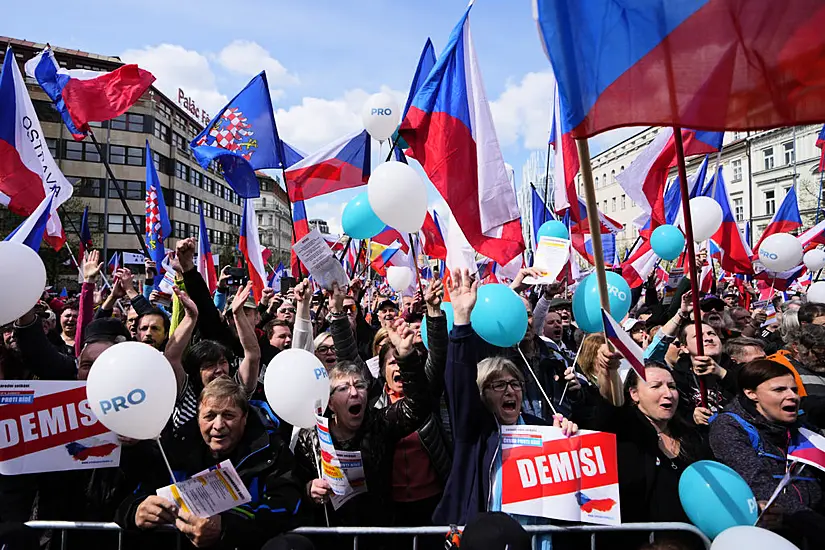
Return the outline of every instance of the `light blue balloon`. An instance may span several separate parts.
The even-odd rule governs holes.
[[[730,467],[715,461],[703,460],[692,464],[683,472],[679,481],[679,495],[682,506],[692,523],[711,539],[730,527],[755,524],[758,514],[758,503],[751,489],[742,477]]]
[[[556,238],[569,239],[569,232],[564,223],[556,220],[550,220],[541,225],[537,233],[537,240],[544,236]]]
[[[528,322],[527,312],[524,302],[509,286],[502,284],[488,284],[481,286],[478,290],[477,302],[471,313],[471,324],[474,331],[483,339],[489,343],[501,347],[510,347],[519,343],[526,333]]]
[[[601,313],[601,305],[596,274],[592,273],[579,283],[572,300],[572,307],[574,319],[580,329],[587,333],[603,332],[603,323]],[[609,271],[606,274],[611,316],[620,321],[628,312],[631,306],[631,291],[629,285],[619,274]]]
[[[685,247],[685,238],[681,231],[676,227],[672,225],[661,225],[652,232],[650,239],[650,243],[653,250],[658,256],[664,260],[669,261],[675,260],[681,254]]]
[[[378,218],[372,209],[369,203],[367,190],[353,197],[346,206],[342,215],[342,225],[344,232],[352,238],[361,239],[369,239],[380,233],[385,228],[386,224]]]
[[[440,310],[441,309],[447,321],[447,329],[448,335],[454,325],[454,311],[451,303],[447,302],[442,302]],[[421,336],[424,344],[429,350],[428,341],[426,315],[421,327]]]

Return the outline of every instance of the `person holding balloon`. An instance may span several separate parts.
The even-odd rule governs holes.
[[[823,510],[822,472],[809,466],[801,473],[799,464],[787,462],[788,446],[804,423],[800,417],[800,401],[797,384],[792,372],[784,365],[764,358],[744,365],[738,375],[739,392],[735,400],[711,420],[709,441],[716,459],[736,471],[748,484],[763,509],[785,475],[790,473],[790,481],[777,497],[771,509],[782,517],[775,530],[790,540],[800,544],[806,539],[813,548],[825,544],[825,518]]]
[[[339,361],[329,373],[330,396],[328,405],[329,429],[334,446],[337,450],[360,452],[367,490],[353,497],[336,510],[328,506],[331,490],[329,483],[319,477],[318,435],[315,428],[301,429],[295,449],[296,466],[293,472],[304,488],[304,495],[314,525],[325,525],[327,513],[330,525],[364,525],[383,526],[390,525],[393,519],[392,481],[394,451],[398,442],[418,429],[431,412],[431,400],[421,357],[414,347],[415,334],[402,319],[398,319],[388,331],[403,384],[404,397],[381,409],[368,406],[369,373],[352,361]]]

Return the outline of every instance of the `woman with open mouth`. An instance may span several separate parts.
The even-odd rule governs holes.
[[[788,445],[799,440],[799,429],[805,425],[800,417],[798,387],[792,372],[785,366],[772,360],[762,359],[745,364],[738,374],[739,395],[710,423],[710,444],[716,458],[738,472],[750,486],[762,509],[788,471],[791,475],[790,480],[763,517],[770,517],[770,523],[759,525],[774,530],[801,548],[822,548],[825,543],[825,517],[820,512],[823,502],[821,472],[814,468],[787,461]]]

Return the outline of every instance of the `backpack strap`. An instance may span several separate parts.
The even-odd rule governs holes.
[[[747,433],[752,447],[760,456],[764,456],[784,462],[786,461],[786,457],[766,452],[763,446],[758,430],[749,422],[736,413],[726,411],[712,416],[708,421],[712,422],[722,414],[731,416]]]

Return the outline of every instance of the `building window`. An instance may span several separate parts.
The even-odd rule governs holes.
[[[266,208],[266,199],[267,198],[263,197],[261,199],[261,206],[262,208]]]
[[[59,159],[59,140],[50,138],[46,138],[46,143],[49,150],[51,154],[54,159]]]
[[[735,220],[739,222],[744,220],[744,211],[743,198],[738,197],[732,199],[733,203]]]
[[[168,158],[155,151],[152,151],[153,162],[155,167],[157,171],[164,174],[168,173],[169,162]]]
[[[793,141],[789,142],[785,142],[783,145],[784,158],[784,162],[786,165],[793,164],[794,160],[794,145]]]
[[[205,191],[209,193],[213,193],[214,185],[214,181],[210,178],[206,176],[203,176],[203,187]]]
[[[144,149],[136,147],[130,147],[118,145],[109,145],[109,163],[122,165],[127,164],[133,166],[144,166]]]
[[[98,178],[84,178],[67,176],[67,180],[74,185],[74,193],[79,196],[97,198],[103,198],[103,189],[102,180]]]
[[[219,221],[223,221],[223,209],[215,204],[214,209],[214,218]]]
[[[157,120],[155,120],[154,125],[154,136],[161,141],[168,143],[169,141],[170,127]]]
[[[189,167],[179,161],[175,161],[175,176],[179,179],[185,181],[189,181]]]
[[[114,130],[119,130],[144,133],[145,123],[145,118],[143,114],[126,113],[114,118],[109,121],[109,127]]]
[[[608,205],[608,201],[605,199],[603,202],[603,212],[606,212],[607,210]]]
[[[625,210],[626,208],[626,195],[622,193],[620,203],[621,210]]]
[[[188,151],[187,142],[181,135],[176,132],[172,132],[172,145],[186,154]]]
[[[737,159],[732,161],[731,165],[733,174],[732,182],[738,182],[742,180],[742,159]]]
[[[94,144],[87,142],[79,142],[71,140],[65,140],[65,154],[64,158],[68,160],[79,160],[91,162],[100,162],[100,156]]]
[[[766,215],[773,215],[776,209],[775,194],[775,190],[764,191],[766,211]]]
[[[175,207],[184,210],[188,209],[188,201],[189,197],[185,194],[177,191],[175,193]]]
[[[611,211],[614,212],[616,211],[617,204],[617,200],[614,196],[611,200]]]
[[[115,233],[122,234],[127,232],[126,229],[127,228],[125,215],[115,214],[109,214],[108,218],[107,231],[110,233]]]
[[[209,203],[203,203],[204,214],[206,217],[210,217],[211,218],[213,214],[213,205]]]
[[[192,169],[190,174],[191,178],[191,182],[193,186],[197,187],[202,188],[203,185],[202,180],[202,174],[193,169]]]
[[[172,119],[171,108],[167,104],[162,101],[155,100],[155,105],[158,111],[162,114],[168,119]]]
[[[62,119],[60,114],[54,107],[50,101],[45,101],[33,100],[32,103],[36,113],[41,123],[45,122],[62,123]]]
[[[611,170],[611,178],[610,180],[611,184],[614,183],[616,183],[616,172],[615,170]]]
[[[192,236],[197,237],[197,236],[199,232],[199,226],[194,224],[190,224],[190,236]]]
[[[257,222],[259,226],[263,226],[263,215],[261,214],[257,214]]]
[[[188,225],[184,223],[177,221],[173,221],[173,228],[174,236],[179,239],[183,239],[188,237],[187,231]]]
[[[763,149],[764,170],[768,170],[774,168],[774,163],[773,148],[772,147]]]
[[[135,200],[145,200],[145,182],[126,180],[118,180],[120,187],[123,192],[126,199]],[[113,181],[109,181],[109,197],[119,197],[117,190]]]

